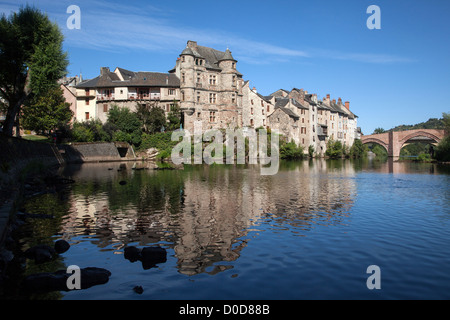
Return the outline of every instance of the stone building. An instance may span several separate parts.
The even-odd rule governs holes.
[[[242,124],[239,125],[243,127],[256,128],[269,128],[268,122],[269,124],[268,117],[275,111],[275,107],[271,97],[266,97],[257,92],[256,87],[250,88],[249,81],[245,81],[242,89],[243,93],[242,114]]]
[[[99,77],[76,84],[76,120],[83,121],[94,118],[106,122],[108,110],[113,104],[134,109],[137,103],[156,103],[168,113],[173,102],[179,102],[181,110],[183,128],[193,132],[195,121],[201,121],[203,130],[211,129],[244,128],[268,128],[278,130],[286,139],[302,146],[307,154],[309,148],[313,147],[315,154],[325,155],[328,140],[337,140],[347,147],[351,147],[358,136],[357,117],[350,110],[350,105],[348,101],[344,103],[341,98],[331,100],[329,93],[324,99],[318,99],[317,94],[312,94],[302,89],[294,88],[290,91],[281,88],[266,97],[250,86],[250,81],[244,81],[243,76],[237,69],[237,62],[229,49],[222,51],[199,45],[194,41],[188,41],[186,47],[177,58],[175,67],[166,73],[148,72],[135,72],[119,68],[112,72],[107,68],[102,68]]]
[[[166,114],[170,111],[171,106],[179,101],[180,82],[176,75],[168,73],[146,72],[135,72],[120,68],[116,68],[112,73],[108,67],[102,67],[99,76],[93,79],[82,82],[75,86],[77,99],[77,104],[75,118],[79,121],[85,121],[91,119],[99,119],[106,123],[108,111],[114,104],[120,107],[126,107],[135,110],[137,103],[144,104],[154,104],[165,110]]]
[[[177,77],[180,82],[180,105],[182,113],[182,122],[187,130],[193,131],[194,121],[202,121],[203,125],[203,129],[221,129],[238,127],[242,122],[242,114],[243,82],[242,75],[236,68],[237,62],[233,57],[229,49],[223,52],[208,47],[200,46],[194,41],[188,41],[186,47],[181,53],[176,62],[176,66],[168,72]]]

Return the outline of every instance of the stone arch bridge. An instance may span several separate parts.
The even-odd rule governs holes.
[[[429,143],[433,145],[437,145],[445,136],[445,130],[429,129],[414,129],[416,130],[396,131],[392,132],[392,131],[380,134],[367,135],[360,137],[363,144],[371,143],[375,143],[381,145],[387,150],[389,158],[390,157],[398,158],[400,155],[400,151],[403,147],[415,142],[424,142]]]

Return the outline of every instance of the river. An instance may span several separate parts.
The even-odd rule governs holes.
[[[61,174],[76,181],[65,189],[31,199],[26,204],[26,210],[31,213],[53,214],[56,219],[29,219],[24,228],[28,231],[21,241],[22,248],[41,243],[51,243],[59,239],[66,239],[72,246],[56,260],[42,265],[28,264],[24,273],[51,272],[71,266],[104,268],[112,272],[108,283],[86,289],[32,296],[36,299],[214,299],[223,300],[257,299],[286,300],[309,299],[450,299],[450,167],[428,164],[365,160],[317,160],[282,162],[278,174],[271,176],[261,176],[259,166],[239,165],[186,166],[183,170],[132,170],[132,163],[124,164],[117,163],[72,165],[61,169]],[[123,257],[125,246],[147,247],[159,246],[167,250],[167,260],[149,269],[138,261],[133,263]],[[369,278],[378,284],[379,288],[369,288]],[[144,291],[139,295],[132,289],[140,285]],[[378,266],[378,273],[371,273],[368,266]]]

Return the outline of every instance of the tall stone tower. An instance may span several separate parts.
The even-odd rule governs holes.
[[[220,129],[233,128],[242,126],[242,87],[243,85],[242,74],[238,72],[236,68],[237,62],[233,57],[229,48],[224,52],[207,47],[197,45],[196,41],[188,41],[186,47],[181,53],[177,60],[176,67],[170,71],[176,73],[180,80],[180,100],[182,115],[182,119],[184,128],[192,132],[195,121],[202,121],[203,130],[214,128]]]

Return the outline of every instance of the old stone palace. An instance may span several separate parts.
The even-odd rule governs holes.
[[[95,119],[106,121],[109,108],[113,105],[134,109],[137,103],[146,104],[156,103],[168,113],[175,102],[181,106],[183,128],[191,131],[195,121],[201,120],[205,129],[218,129],[251,127],[256,128],[262,127],[276,129],[288,139],[304,147],[306,152],[311,145],[318,154],[324,154],[328,139],[339,140],[349,148],[358,137],[357,116],[350,111],[349,101],[343,102],[341,98],[332,100],[329,95],[322,99],[302,89],[293,88],[290,92],[281,88],[269,95],[262,95],[244,79],[237,67],[237,62],[229,49],[222,51],[199,45],[194,41],[188,41],[186,47],[176,59],[175,67],[166,73],[129,71],[118,67],[113,71],[106,67],[101,68],[99,76],[66,88],[72,90],[76,99],[74,110],[76,121]]]

